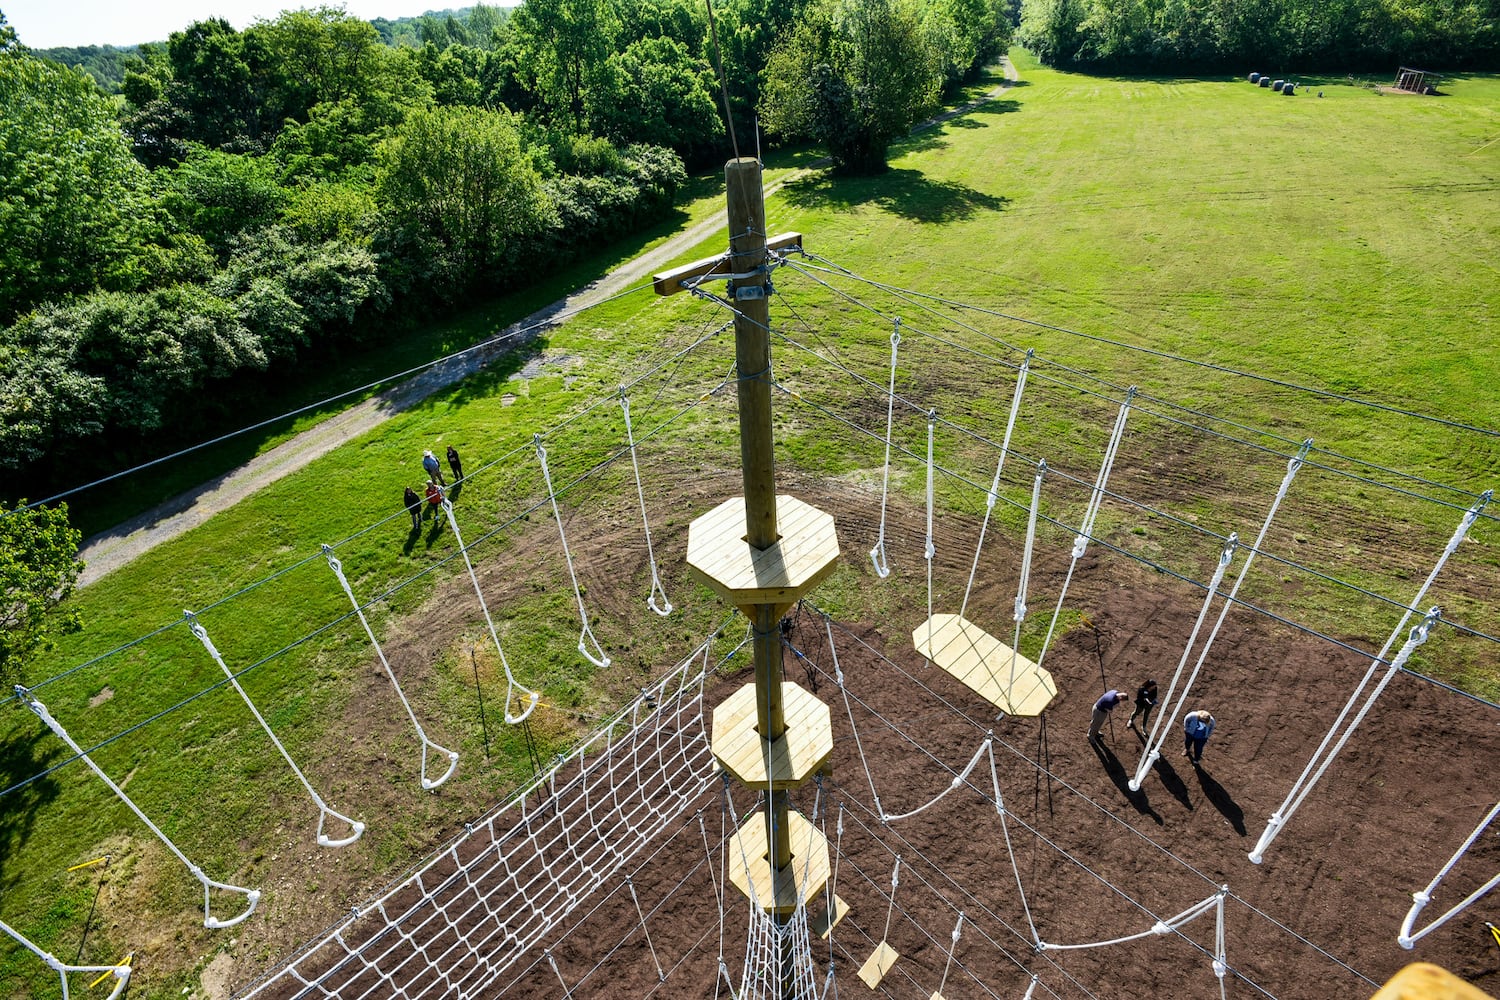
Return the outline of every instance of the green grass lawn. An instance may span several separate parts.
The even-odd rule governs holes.
[[[140,997],[179,996],[218,950],[255,964],[285,953],[298,894],[360,898],[531,772],[524,742],[499,720],[503,687],[449,531],[408,532],[399,488],[418,482],[421,451],[455,443],[473,477],[456,505],[477,565],[508,570],[489,598],[511,665],[544,688],[550,707],[536,733],[543,760],[699,640],[724,613],[676,564],[663,567],[680,618],[646,613],[634,491],[612,388],[658,367],[630,393],[661,548],[705,506],[692,487],[733,481],[737,460],[732,388],[719,392],[733,355],[727,338],[677,356],[727,317],[702,301],[641,294],[592,310],[536,344],[533,378],[511,379],[525,357],[433,398],[77,595],[87,627],[37,667],[36,678],[86,664],[37,694],[85,747],[145,722],[95,757],[211,877],[268,887],[266,910],[228,936],[201,929],[197,885],[78,763],[0,799],[0,917],[71,960],[98,878],[64,869],[110,850],[117,856],[84,958],[103,962],[140,949]],[[798,395],[778,398],[780,462],[792,469],[878,488],[881,445],[838,420],[883,430],[891,313],[906,323],[898,391],[966,428],[1002,435],[1021,348],[1039,354],[1013,447],[1056,468],[1044,510],[1074,524],[1123,385],[1139,384],[1145,396],[1122,451],[1116,489],[1153,506],[1108,505],[1099,526],[1113,545],[1202,580],[1219,546],[1189,526],[1252,537],[1296,440],[1312,436],[1322,448],[1473,492],[1493,486],[1500,463],[1497,439],[1130,350],[1139,346],[1488,428],[1500,427],[1500,361],[1490,332],[1500,311],[1500,215],[1494,211],[1500,146],[1500,78],[1458,77],[1441,99],[1383,97],[1327,79],[1288,99],[1234,80],[1100,79],[1046,70],[1013,52],[1024,80],[1001,99],[898,146],[885,177],[848,181],[819,173],[792,183],[768,203],[768,229],[804,231],[809,249],[860,275],[1033,321],[925,309],[857,281],[825,279],[859,303],[790,268],[777,273],[777,377]],[[1304,469],[1268,546],[1327,573],[1407,601],[1452,530],[1458,511],[1376,486],[1390,480],[1419,495],[1459,495],[1325,455],[1321,462],[1372,482]],[[370,614],[383,643],[432,645],[407,692],[436,737],[465,754],[456,778],[437,795],[416,793],[414,740],[318,546],[344,539],[336,551],[362,601],[390,593]],[[311,844],[312,809],[232,690],[201,694],[223,676],[180,621],[193,608],[234,670],[271,724],[332,805],[370,821],[367,837],[336,859],[352,871],[336,878]],[[341,387],[475,341],[666,236],[662,230],[622,244],[525,296],[485,307],[364,361]],[[589,576],[586,600],[617,667],[598,672],[576,655],[577,613],[530,439],[542,431],[557,484],[596,471],[563,495],[564,522],[575,545],[629,545],[619,573]],[[1397,616],[1387,608],[1262,562],[1246,592],[1335,636],[1378,646]],[[959,537],[971,537],[996,453],[946,425],[940,432],[940,500]],[[1486,521],[1456,559],[1447,606],[1492,635],[1496,534]],[[844,567],[818,597],[847,617],[896,620],[922,598],[913,579],[880,586]],[[0,726],[0,789],[64,759],[63,746],[12,701]],[[1430,644],[1420,666],[1495,698],[1500,685],[1483,645],[1450,637]],[[315,415],[175,467],[165,479],[184,486],[283,439]],[[0,996],[53,995],[31,955],[0,948]],[[902,503],[921,504],[925,482],[918,462],[900,456],[892,483]],[[681,225],[722,210],[715,182],[699,181]],[[1025,516],[1010,503],[997,508],[996,544],[1014,550]],[[926,422],[915,412],[898,416],[897,443],[921,454]],[[1029,496],[1029,471],[1013,463],[1004,482],[1009,501]],[[768,172],[767,183],[809,158],[804,152]],[[1043,527],[1043,543],[1066,546],[1065,531]],[[860,384],[828,362],[844,364],[879,386]],[[483,675],[484,726],[473,671]]]

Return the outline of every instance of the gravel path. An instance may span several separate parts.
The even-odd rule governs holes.
[[[85,564],[77,586],[87,586],[157,546],[202,523],[264,487],[301,468],[348,441],[371,430],[398,413],[470,375],[543,330],[552,318],[594,305],[642,281],[691,248],[705,242],[724,228],[723,219],[714,217],[690,227],[613,272],[512,325],[482,347],[452,357],[402,383],[313,426],[236,469],[170,499],[140,515],[85,540],[78,554]],[[1007,59],[1002,63],[1007,82],[980,98],[919,125],[913,131],[923,131],[999,97],[1019,77]],[[822,159],[766,188],[766,196],[828,162]]]

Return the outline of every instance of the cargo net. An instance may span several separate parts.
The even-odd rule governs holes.
[[[262,1000],[305,998],[432,1000],[442,997],[477,996],[560,925],[564,918],[664,829],[703,801],[717,775],[704,722],[702,693],[711,639],[552,768],[465,831],[415,873],[390,887],[377,901],[356,909],[281,969],[244,995]]]
[[[736,1000],[779,1000],[784,997],[800,1000],[822,1000],[816,986],[806,906],[800,905],[786,922],[778,924],[773,917],[752,901],[743,980]],[[783,980],[790,981],[790,992],[783,988]]]

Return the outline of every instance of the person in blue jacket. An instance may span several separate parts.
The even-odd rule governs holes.
[[[1216,721],[1208,710],[1198,710],[1188,714],[1185,721],[1185,733],[1184,756],[1190,758],[1195,765],[1201,761],[1204,748],[1216,725]]]
[[[1101,728],[1111,712],[1116,706],[1129,700],[1129,696],[1124,692],[1114,689],[1110,689],[1099,699],[1094,704],[1088,734],[1088,739],[1091,743],[1102,741]]]

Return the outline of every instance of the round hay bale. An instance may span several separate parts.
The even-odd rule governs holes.
[[[1288,96],[1292,96],[1295,92],[1296,88],[1296,84],[1292,82],[1287,82],[1282,89],[1282,93]]]
[[[1270,86],[1271,81],[1268,76],[1262,76],[1258,82],[1259,86],[1264,88]]]
[[[1261,76],[1258,72],[1251,72],[1248,76],[1248,80],[1253,84],[1257,84]]]
[[[1272,87],[1273,91],[1277,92],[1281,92],[1285,84],[1285,80],[1278,79],[1273,82]]]

